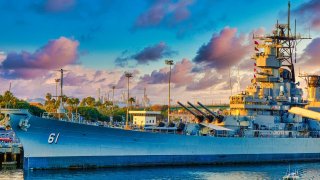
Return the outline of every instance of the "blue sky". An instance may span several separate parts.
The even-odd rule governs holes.
[[[170,58],[178,62],[185,58],[192,62],[201,46],[208,43],[213,36],[219,34],[227,27],[236,29],[236,36],[248,36],[254,30],[262,28],[269,33],[277,19],[286,21],[287,0],[282,0],[236,0],[185,0],[181,1],[173,0],[124,0],[120,1],[110,0],[94,0],[90,1],[80,0],[49,0],[21,1],[1,0],[0,5],[1,26],[0,31],[0,52],[7,54],[14,52],[18,53],[25,51],[31,54],[45,46],[51,41],[64,37],[77,42],[77,57],[60,66],[75,65],[90,71],[99,71],[118,72],[139,70],[139,78],[166,67],[163,60]],[[306,27],[312,26],[305,22],[307,14],[302,12],[303,16],[298,13],[292,13],[300,25],[298,29],[306,33]],[[291,0],[293,12],[306,4],[315,2],[311,0]],[[156,50],[160,48],[161,52],[150,59],[148,57],[136,59],[137,55],[145,55],[143,50]],[[9,79],[13,81],[17,80],[21,81],[26,78],[18,76],[8,78],[4,74],[3,81]],[[120,58],[128,64],[119,67],[115,61]],[[54,66],[43,68],[49,71],[60,67]],[[313,36],[318,36],[316,29],[311,29]],[[108,83],[119,83],[117,79]]]
[[[140,50],[144,47],[161,42],[166,42],[170,47],[178,52],[174,59],[190,58],[194,57],[198,47],[207,42],[214,32],[220,31],[223,27],[228,26],[238,28],[239,32],[249,32],[256,28],[272,26],[278,16],[280,11],[285,11],[287,7],[287,1],[283,0],[278,0],[268,1],[268,7],[265,1],[260,0],[256,1],[245,0],[241,1],[236,1],[232,0],[222,1],[214,0],[193,2],[190,6],[191,17],[199,15],[199,17],[194,17],[194,28],[191,27],[179,38],[178,31],[183,28],[176,24],[171,26],[164,23],[160,23],[154,26],[138,28],[134,28],[135,20],[154,2],[141,0],[135,1],[128,0],[122,1],[105,1],[101,0],[89,1],[75,1],[72,7],[56,12],[45,11],[44,6],[45,1],[8,1],[1,1],[1,11],[2,23],[0,42],[0,48],[4,51],[17,51],[26,50],[33,51],[44,44],[49,40],[63,36],[76,39],[80,42],[80,50],[89,53],[80,58],[81,63],[85,66],[99,69],[104,68],[114,68],[113,62],[116,57],[126,50],[132,53]],[[292,1],[293,7],[299,4],[303,1]],[[149,66],[157,66],[160,64],[156,63]]]

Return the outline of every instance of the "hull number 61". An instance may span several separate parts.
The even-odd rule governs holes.
[[[48,142],[50,144],[54,143],[57,144],[59,137],[60,133],[55,134],[57,133],[52,133],[49,135]]]

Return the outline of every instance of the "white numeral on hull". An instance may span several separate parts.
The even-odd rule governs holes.
[[[49,135],[48,142],[50,144],[52,144],[54,142],[56,144],[57,144],[60,133],[55,134],[57,133],[52,133]]]

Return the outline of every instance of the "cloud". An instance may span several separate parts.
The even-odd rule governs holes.
[[[126,78],[125,73],[122,73],[122,74],[118,81],[115,85],[116,88],[118,89],[122,89],[127,87],[127,76]],[[130,81],[131,87],[133,87],[132,83],[131,85],[132,81],[133,78],[133,80],[136,79],[140,72],[138,70],[134,70],[130,73],[132,73],[132,78],[129,78],[131,79]]]
[[[187,85],[186,90],[190,91],[201,90],[206,89],[216,84],[221,82],[221,75],[220,75],[215,71],[206,71],[203,77],[198,80],[195,80],[194,82]]]
[[[137,64],[148,64],[149,62],[161,60],[159,59],[163,58],[170,57],[177,53],[176,51],[170,50],[172,49],[163,42],[160,42],[160,43],[145,47],[140,51],[132,55],[127,56],[125,55],[129,52],[127,51],[122,52],[121,56],[117,57],[115,60],[115,62],[116,66],[123,67],[128,66],[130,60],[133,60],[137,62]]]
[[[17,78],[28,79],[43,75],[49,70],[54,70],[65,66],[71,64],[75,64],[78,58],[78,50],[79,42],[65,37],[61,37],[58,39],[49,41],[47,44],[37,50],[33,54],[25,51],[19,52],[21,53],[12,52],[8,54],[1,64],[2,73],[2,77],[12,79]]]
[[[193,76],[191,73],[193,65],[192,62],[186,59],[184,59],[181,61],[176,63],[173,67],[171,73],[171,82],[176,85],[174,86],[176,87],[180,87],[193,82]],[[166,67],[159,70],[154,70],[150,75],[148,74],[145,75],[140,78],[140,83],[145,84],[159,84],[168,83],[169,75],[169,68]]]
[[[58,13],[71,11],[75,6],[76,4],[76,0],[44,0],[46,1],[37,2],[33,2],[31,6],[36,12],[43,13]]]
[[[150,61],[156,61],[162,58],[166,57],[170,57],[174,54],[176,54],[176,52],[171,50],[164,42],[160,42],[160,43],[150,46],[146,47],[141,51],[133,55],[132,54],[132,58],[136,60],[138,64],[146,64]]]
[[[320,58],[320,50],[319,52],[320,46],[320,37],[313,39],[307,46],[304,50],[302,54],[299,59],[299,65],[304,67],[304,69],[315,70],[317,70],[319,65],[320,65],[319,56]]]
[[[247,44],[247,39],[245,35],[237,35],[237,29],[233,28],[226,27],[218,34],[214,34],[208,43],[203,45],[199,48],[196,56],[193,60],[195,63],[200,64],[207,68],[214,68],[220,71],[226,69],[231,66],[238,64],[249,52],[251,46]]]
[[[134,28],[155,26],[158,25],[162,23],[169,23],[172,25],[174,25],[178,23],[187,19],[190,15],[190,13],[189,6],[193,4],[193,1],[191,0],[174,1],[168,0],[157,0],[152,3],[148,9],[139,16],[135,22]]]
[[[103,95],[112,89],[108,86],[111,84],[116,84],[120,78],[123,74],[123,72],[116,70],[97,70],[85,67],[77,64],[78,65],[68,65],[64,68],[69,69],[66,72],[64,78],[64,94],[68,96],[81,98],[89,96],[97,96],[98,89],[101,88],[101,95]],[[46,93],[50,93],[55,95],[56,85],[54,80],[60,78],[60,73],[55,71],[50,71],[44,75],[40,76],[30,79],[4,79],[0,76],[0,82],[3,86],[0,87],[0,92],[3,92],[8,89],[10,82],[12,83],[12,91],[17,97],[25,99],[29,98],[44,98]],[[120,97],[120,93],[118,90],[115,94],[116,97]]]
[[[88,84],[90,82],[88,76],[84,74],[78,75],[72,72],[68,73],[67,73],[64,78],[64,85],[69,86],[80,86],[86,84]]]
[[[2,63],[6,58],[6,54],[4,52],[0,51],[0,63]]]
[[[97,20],[105,20],[104,16],[112,10],[118,2],[110,0],[97,0],[93,1],[81,0],[45,0],[43,1],[34,1],[27,4],[27,7],[33,11],[39,14],[48,16],[53,15],[55,19],[70,19],[79,21],[79,20],[83,23],[87,21],[89,22],[93,22]],[[87,36],[86,34],[83,36]]]
[[[307,22],[313,29],[318,30],[320,29],[320,1],[318,0],[310,0],[310,1],[303,3],[296,8],[293,12],[301,17],[303,22]]]
[[[170,31],[175,33],[177,38],[183,38],[189,35],[200,34],[204,32],[211,31],[221,22],[226,22],[226,15],[222,15],[217,17],[213,17],[210,15],[210,11],[215,11],[214,7],[217,7],[216,1],[183,0],[178,1],[174,0],[156,0],[152,1],[148,1],[148,6],[145,11],[140,14],[135,21],[132,28],[133,31],[144,29],[157,28],[170,29]]]

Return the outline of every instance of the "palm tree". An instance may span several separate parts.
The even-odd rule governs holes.
[[[46,102],[47,102],[51,101],[52,97],[51,93],[47,93],[45,97],[46,98]]]
[[[95,98],[91,97],[87,97],[85,103],[86,101],[86,105],[90,107],[94,107],[95,105]]]
[[[130,98],[129,99],[130,106],[132,106],[134,102],[135,103],[136,102],[135,98],[132,97]]]
[[[1,108],[5,106],[6,105],[4,99],[4,98],[1,94],[0,96],[0,106]]]
[[[78,114],[78,106],[80,102],[81,101],[77,98],[73,98],[73,103],[75,106],[76,110],[76,114]]]
[[[68,105],[68,109],[71,113],[72,115],[73,107],[73,98],[67,98],[66,103]]]
[[[8,105],[12,105],[11,104],[13,101],[15,97],[13,95],[10,91],[6,91],[4,94],[3,99],[5,103],[6,108],[8,108]]]

